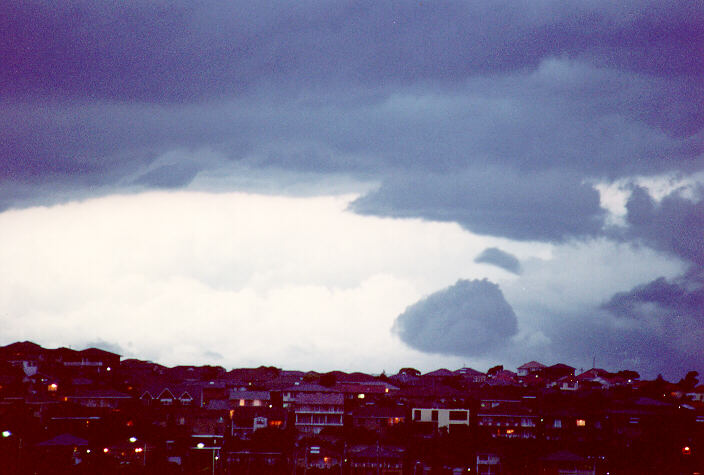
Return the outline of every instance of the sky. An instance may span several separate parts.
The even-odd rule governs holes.
[[[450,0],[146,1],[19,0],[3,4],[0,34],[0,345],[27,339],[46,346],[97,347],[166,364],[211,364],[232,367],[272,365],[289,369],[391,372],[410,366],[424,371],[469,366],[483,371],[497,363],[511,369],[531,360],[580,368],[633,369],[648,377],[682,378],[687,371],[704,369],[704,5],[690,1]]]

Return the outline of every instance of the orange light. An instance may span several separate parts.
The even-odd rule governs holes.
[[[139,447],[138,447],[134,449],[135,453],[139,453],[143,452],[143,448]]]
[[[104,448],[103,451],[104,453],[108,453],[109,452],[109,448]]]
[[[691,448],[688,446],[686,446],[682,448],[682,454],[685,455],[690,455],[691,453]]]
[[[582,427],[586,426],[586,421],[583,419],[577,419],[576,421],[576,425],[580,427]]]
[[[47,388],[49,392],[55,392],[59,389],[58,388],[57,384],[53,383],[47,386],[49,387]]]
[[[325,463],[327,463],[331,460],[330,459],[329,457],[324,457],[324,459],[323,459]]]
[[[515,432],[514,429],[507,429],[506,432],[506,434],[510,434],[509,435],[514,433]]]

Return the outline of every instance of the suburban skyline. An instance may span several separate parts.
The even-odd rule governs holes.
[[[633,369],[648,377],[682,378],[688,370],[704,370],[704,6],[688,2],[459,1],[203,2],[135,2],[119,4],[101,1],[51,4],[21,1],[8,5],[0,47],[0,300],[1,345],[30,339],[44,346],[100,347],[123,355],[168,364],[212,364],[230,367],[273,365],[290,369],[395,371],[406,365],[426,371],[444,367],[514,367],[532,360],[584,368]]]

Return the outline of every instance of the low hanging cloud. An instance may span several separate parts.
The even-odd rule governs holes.
[[[494,265],[507,271],[517,274],[521,274],[521,265],[519,260],[514,255],[497,248],[487,248],[474,259],[475,262],[480,263],[484,263]]]
[[[353,210],[359,213],[403,217],[418,216],[429,220],[446,221],[455,221],[474,233],[501,236],[518,240],[563,241],[576,236],[584,237],[598,235],[603,225],[605,215],[599,201],[599,192],[573,173],[552,171],[526,173],[512,168],[498,169],[490,167],[483,169],[472,169],[450,174],[418,174],[385,181],[380,189],[362,197],[352,204]]]
[[[463,356],[479,356],[505,345],[517,331],[517,320],[513,310],[504,297],[498,285],[485,280],[460,280],[452,286],[432,294],[407,308],[394,322],[393,331],[409,346],[427,352]]]
[[[658,368],[660,373],[678,367],[701,370],[704,366],[704,356],[700,350],[704,345],[704,271],[700,268],[693,267],[682,276],[671,279],[662,277],[624,292],[617,293],[600,307],[614,316],[621,327],[634,327],[644,341],[649,341],[648,347],[660,349],[654,356],[652,348],[643,352],[651,357],[647,363],[650,368]],[[643,347],[641,343],[633,347]]]

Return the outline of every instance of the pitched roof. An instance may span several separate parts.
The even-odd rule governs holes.
[[[119,357],[121,355],[107,351],[97,348],[92,347],[78,352],[83,356],[98,358],[112,358]]]
[[[455,374],[453,372],[447,369],[443,368],[424,374],[423,376],[434,377],[447,377],[452,376]]]
[[[556,462],[585,462],[586,459],[572,452],[566,450],[562,450],[548,455],[542,458],[543,461]]]
[[[229,399],[232,400],[238,399],[253,400],[270,400],[271,396],[270,391],[255,391],[243,390],[245,391],[237,390],[231,390],[229,394]]]
[[[342,405],[344,402],[344,396],[340,393],[328,393],[330,394],[316,393],[311,394],[309,393],[305,393],[298,396],[296,403],[298,404],[302,403],[305,404],[333,404]]]
[[[458,374],[464,376],[485,376],[485,373],[483,373],[479,371],[472,368],[467,367],[463,367],[463,368],[457,370],[453,373]]]
[[[47,350],[37,344],[29,341],[25,341],[21,342],[16,342],[0,348],[1,353],[27,353],[34,354],[41,353]]]
[[[63,433],[51,439],[38,443],[37,446],[45,447],[72,446],[88,446],[88,441],[84,439],[74,436],[68,433]]]
[[[332,388],[313,383],[304,383],[302,384],[295,384],[284,389],[283,391],[287,392],[308,393],[327,393],[329,392],[334,393],[339,392],[339,390]]]
[[[531,362],[526,363],[519,367],[517,368],[520,369],[532,369],[536,368],[537,369],[544,368],[547,366],[537,361],[529,361]]]
[[[93,399],[97,398],[106,399],[129,399],[132,397],[125,393],[121,392],[111,389],[95,389],[93,390],[80,390],[74,395],[66,396],[70,399]]]

